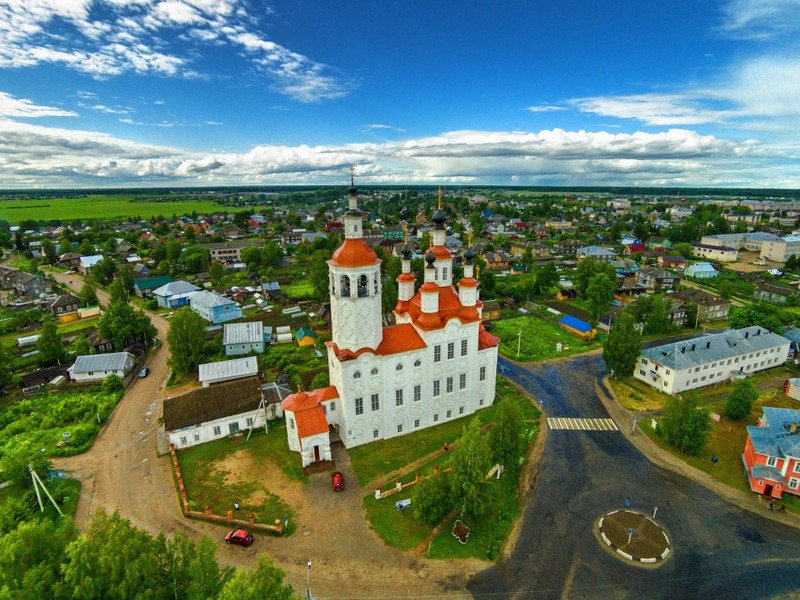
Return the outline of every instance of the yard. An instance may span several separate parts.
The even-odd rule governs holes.
[[[507,357],[524,362],[538,361],[577,354],[597,349],[603,347],[600,341],[584,342],[575,337],[552,322],[534,315],[528,315],[509,319],[499,320],[492,322],[490,331],[501,339],[499,349],[501,354]],[[560,352],[556,350],[558,342],[562,344],[562,348]]]
[[[309,299],[313,297],[314,293],[313,285],[309,279],[300,279],[291,283],[281,286],[281,292],[291,299]]]
[[[242,516],[254,514],[257,522],[271,524],[285,515],[289,516],[289,534],[295,529],[294,511],[285,491],[308,482],[297,456],[287,448],[285,424],[272,422],[266,435],[263,430],[254,431],[249,440],[233,444],[228,438],[180,450],[178,455],[188,497],[192,510],[202,510],[207,506],[211,507],[213,514],[224,515],[233,505],[234,501],[239,502]]]
[[[493,405],[477,414],[399,438],[377,442],[350,450],[351,465],[362,481],[376,481],[380,479],[391,484],[398,480],[405,484],[414,480],[418,473],[423,477],[430,476],[436,467],[446,468],[451,455],[441,451],[445,441],[452,447],[471,418],[477,418],[482,423],[492,423],[497,405]],[[498,480],[494,478],[486,481],[483,488],[486,509],[481,517],[467,519],[465,523],[472,529],[469,540],[464,546],[451,535],[452,523],[447,523],[442,531],[431,543],[428,550],[431,557],[448,559],[474,557],[491,560],[497,557],[510,527],[519,513],[519,500],[517,492],[517,478],[509,475]],[[378,500],[371,494],[364,497],[364,506],[367,517],[376,533],[390,545],[406,550],[415,548],[429,536],[434,527],[417,521],[411,510],[399,511],[395,509],[395,501],[410,498],[413,493],[409,491]],[[525,420],[525,434],[528,444],[532,444],[539,432],[540,412],[529,399],[504,379],[498,378],[498,396],[504,398],[499,402],[512,402],[519,407]]]

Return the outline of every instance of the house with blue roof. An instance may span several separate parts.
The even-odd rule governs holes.
[[[596,329],[592,328],[590,324],[582,320],[570,315],[566,315],[560,319],[559,324],[562,328],[584,341],[591,341],[596,335]]]
[[[709,262],[699,262],[690,265],[685,269],[684,274],[687,277],[692,277],[700,279],[708,279],[715,278],[720,274]]]
[[[242,309],[238,307],[234,301],[214,293],[206,291],[199,291],[190,295],[189,300],[189,305],[192,310],[211,323],[215,324],[242,318]]]
[[[763,407],[763,413],[756,426],[747,426],[747,438],[742,458],[752,491],[771,498],[781,498],[784,492],[794,495],[800,495],[800,432],[797,428],[800,424],[800,410],[784,408]]]
[[[152,290],[152,294],[159,306],[166,308],[172,309],[189,304],[189,298],[192,293],[198,292],[200,288],[188,282],[181,280],[169,282]]]
[[[604,248],[597,246],[586,246],[577,249],[576,254],[578,261],[591,257],[599,261],[606,262],[616,260],[617,255],[613,250]]]
[[[634,377],[667,394],[674,394],[748,376],[753,373],[783,365],[787,360],[791,340],[757,325],[745,328],[715,333],[645,349],[640,353],[634,372]]]

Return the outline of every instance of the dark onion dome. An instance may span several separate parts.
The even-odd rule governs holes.
[[[351,209],[346,212],[344,216],[350,216],[363,217],[364,213],[360,209],[356,208],[355,209]]]
[[[348,189],[348,195],[353,196],[357,195],[357,188],[351,178],[351,184]]]
[[[435,263],[436,259],[436,257],[433,252],[429,250],[428,254],[425,256],[425,260],[428,268],[433,268],[433,264]]]
[[[471,262],[474,258],[476,254],[475,253],[472,247],[469,247],[466,252],[465,251],[464,258],[469,262]]]
[[[404,245],[401,249],[401,253],[406,260],[410,259],[410,258],[412,254],[412,250],[408,244],[404,244]]]
[[[432,220],[436,225],[438,229],[442,229],[443,225],[446,221],[446,215],[441,210],[437,210],[434,214]]]

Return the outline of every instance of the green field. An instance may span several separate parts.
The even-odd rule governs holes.
[[[160,196],[154,196],[150,200],[146,196],[132,195],[93,195],[77,198],[36,198],[24,200],[18,199],[0,200],[0,220],[5,220],[14,225],[24,220],[50,221],[55,220],[70,222],[77,217],[83,220],[100,219],[104,220],[123,219],[132,216],[138,216],[145,219],[160,215],[168,218],[173,215],[181,215],[194,212],[207,213],[221,210],[221,205],[213,201],[194,200],[156,201]]]
[[[533,315],[512,318],[494,321],[491,325],[491,333],[501,338],[499,349],[502,355],[524,362],[542,360],[571,355],[597,349],[603,347],[600,341],[584,342],[562,329],[557,324]],[[556,345],[559,341],[563,344],[561,352],[556,350]]]

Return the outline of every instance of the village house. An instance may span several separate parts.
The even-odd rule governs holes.
[[[693,255],[699,257],[709,260],[721,262],[735,262],[738,258],[738,250],[727,246],[715,246],[707,245],[696,242],[692,242]]]
[[[49,304],[49,310],[53,316],[63,323],[72,321],[78,319],[78,309],[81,303],[80,298],[70,293],[60,295]]]
[[[687,277],[692,277],[700,279],[708,279],[715,278],[720,274],[709,262],[699,262],[689,265],[684,271],[684,275]]]
[[[92,255],[90,256],[81,256],[78,269],[82,275],[88,275],[91,273],[91,269],[104,258],[102,255]]]
[[[182,306],[189,305],[189,299],[192,294],[200,291],[200,288],[192,284],[182,280],[172,281],[152,290],[152,295],[156,300],[158,305],[165,308],[174,309]]]
[[[681,280],[681,276],[657,267],[640,269],[636,274],[636,281],[647,288],[657,291],[668,290],[673,290],[677,288]]]
[[[597,246],[585,246],[578,249],[576,253],[577,260],[580,261],[590,257],[602,262],[608,262],[616,259],[617,255],[613,250],[604,248]]]
[[[117,375],[120,379],[125,379],[133,369],[135,362],[135,356],[128,352],[118,352],[113,353],[77,356],[74,364],[68,369],[70,379],[78,383],[102,382],[109,374]]]
[[[142,277],[144,278],[134,280],[134,295],[145,298],[152,297],[155,290],[173,281],[172,275],[157,275],[150,277]]]
[[[756,426],[747,426],[747,438],[742,456],[749,483],[752,491],[770,498],[781,498],[784,492],[794,495],[800,495],[800,413],[798,409],[763,407],[763,413]]]
[[[758,283],[754,291],[754,299],[763,300],[777,304],[786,304],[789,298],[795,294],[795,290],[793,288],[789,288],[768,283]]]
[[[684,269],[687,263],[685,258],[680,255],[658,254],[656,258],[656,262],[659,268],[666,269]]]
[[[259,353],[263,353],[267,342],[267,332],[261,321],[252,321],[250,322],[226,324],[223,327],[223,345],[226,356],[230,356],[248,354],[254,352]],[[269,332],[271,338],[271,326]]]
[[[642,350],[634,372],[634,377],[667,394],[675,394],[687,390],[700,388],[782,365],[786,362],[790,344],[788,339],[759,326],[751,326],[743,329],[705,335],[699,338],[671,343]]]
[[[213,324],[216,324],[241,318],[242,314],[241,308],[238,307],[234,301],[212,292],[204,291],[200,291],[189,294],[189,307],[203,318]]]
[[[681,302],[686,306],[690,303],[696,303],[698,306],[698,313],[697,317],[699,322],[706,322],[726,319],[729,313],[731,302],[719,295],[702,290],[692,288],[688,288],[675,292],[673,298]]]

